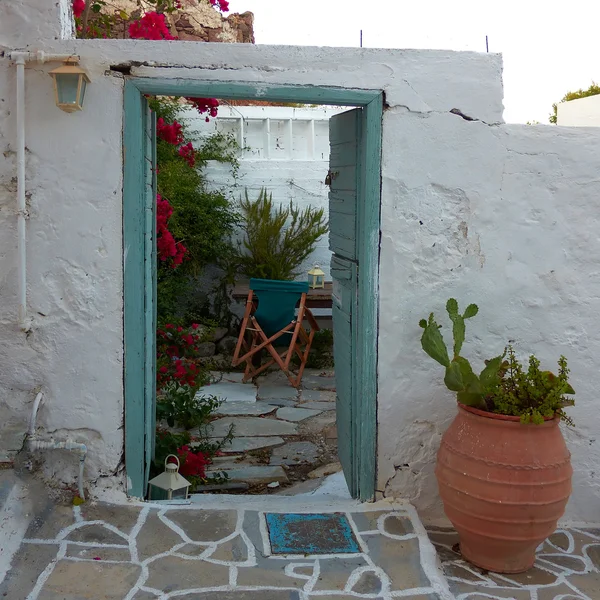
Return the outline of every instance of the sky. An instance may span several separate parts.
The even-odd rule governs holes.
[[[258,44],[358,47],[363,29],[363,47],[466,50],[486,52],[486,34],[489,41],[489,52],[502,52],[504,64],[504,120],[509,123],[536,121],[547,125],[553,102],[558,102],[566,92],[588,87],[593,82],[600,83],[600,2],[596,0],[547,1],[533,0],[478,0],[418,0],[411,2],[400,0],[230,0],[230,12],[252,11],[255,16],[255,39]]]

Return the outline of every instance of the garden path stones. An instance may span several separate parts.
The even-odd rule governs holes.
[[[308,479],[317,479],[328,476],[341,471],[342,467],[339,462],[335,462],[324,465],[308,473]]]
[[[283,407],[278,410],[276,415],[278,419],[295,422],[303,420],[317,415],[323,411],[317,410],[313,410],[302,408]]]
[[[332,402],[336,402],[336,393],[333,391],[329,391],[306,389],[301,390],[301,397],[302,401]]]
[[[256,402],[256,387],[251,384],[245,384],[223,381],[218,383],[201,387],[196,396],[216,396],[225,402]]]
[[[332,402],[308,402],[304,403],[298,404],[298,408],[307,409],[311,409],[321,411],[327,411],[336,410],[336,405]]]
[[[268,398],[270,399],[265,399],[264,402],[265,402],[272,405],[281,407],[286,406],[292,407],[296,406],[297,402],[295,399],[272,399]]]
[[[298,390],[290,385],[272,385],[260,385],[258,391],[258,398],[263,399],[273,398],[280,399],[298,399]]]
[[[313,463],[318,460],[320,452],[319,448],[314,443],[307,441],[300,442],[292,442],[276,448],[273,450],[270,461],[270,465],[295,465],[303,463]]]
[[[335,377],[329,377],[317,375],[304,375],[302,381],[302,386],[304,390],[319,390],[336,391],[336,384]]]
[[[284,483],[288,481],[288,477],[281,466],[248,466],[240,465],[238,468],[222,469],[218,471],[224,471],[228,476],[229,482],[245,482],[251,484],[261,484],[270,483],[274,481]]]
[[[271,413],[275,411],[278,407],[262,402],[224,402],[215,412],[215,414],[229,416],[259,416]]]
[[[266,436],[297,435],[297,425],[288,422],[272,419],[265,419],[258,417],[225,417],[212,422],[208,429],[209,437],[216,438],[223,437],[229,433],[230,425],[234,425],[234,440],[239,436],[243,437]]]
[[[125,597],[138,579],[141,571],[141,566],[129,563],[119,564],[108,563],[103,561],[81,561],[59,560],[44,585],[44,590],[40,596],[36,595],[41,600],[62,600],[66,598],[99,598],[94,594],[90,595],[90,590],[94,590],[100,581],[110,581],[110,586],[103,587],[103,593],[102,597],[106,600],[119,600]],[[69,590],[67,597],[65,590]]]
[[[225,445],[222,449],[223,452],[228,453],[246,452],[250,451],[284,444],[285,440],[280,437],[275,436],[271,437],[234,437],[231,443]]]
[[[211,371],[210,375],[212,380],[214,383],[225,382],[240,383],[241,385],[244,376],[244,372],[227,372]]]

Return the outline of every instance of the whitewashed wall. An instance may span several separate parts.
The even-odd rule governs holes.
[[[7,158],[0,165],[0,357],[0,402],[14,429],[24,432],[36,388],[45,389],[48,401],[39,418],[46,432],[69,433],[91,445],[87,477],[100,483],[120,468],[123,453],[121,179],[122,77],[109,71],[110,65],[132,61],[132,75],[253,82],[258,85],[288,83],[382,89],[387,93],[383,145],[378,418],[379,490],[411,499],[426,517],[441,516],[433,474],[434,455],[441,435],[455,411],[452,395],[443,388],[440,368],[420,351],[418,320],[431,310],[440,313],[448,296],[479,304],[482,312],[470,325],[465,351],[480,359],[493,355],[511,338],[520,352],[534,350],[547,365],[563,352],[569,359],[579,404],[571,412],[579,427],[567,435],[575,469],[573,499],[568,508],[568,519],[597,521],[600,496],[597,393],[600,377],[595,361],[600,352],[596,326],[599,312],[600,198],[600,131],[502,125],[501,58],[497,55],[432,51],[278,47],[170,42],[101,41],[57,41],[56,26],[36,21],[30,40],[50,51],[77,53],[92,77],[83,114],[62,114],[52,104],[48,65],[27,68],[29,224],[29,309],[35,323],[28,337],[16,328],[16,272],[14,194],[14,70],[5,60],[0,60],[0,148]],[[7,15],[7,3],[0,5],[3,44],[15,32],[20,46],[31,14]],[[46,471],[67,482],[75,477],[76,459],[67,455],[62,466],[56,455],[46,459]],[[453,108],[475,120],[465,121]]]
[[[557,105],[557,124],[561,126],[588,127],[600,127],[600,95],[595,95],[566,102],[562,102]]]
[[[255,199],[264,187],[272,194],[275,205],[287,206],[291,200],[301,209],[311,206],[324,209],[328,216],[328,188],[324,182],[329,166],[329,117],[348,109],[328,107],[299,107],[230,106],[223,104],[219,109],[219,117],[208,122],[193,109],[182,114],[191,134],[201,139],[216,132],[232,136],[240,146],[239,159],[239,169],[234,177],[230,166],[211,160],[204,171],[211,188],[223,191],[237,203],[247,189],[250,199]],[[306,272],[318,263],[329,281],[331,253],[326,235],[318,243],[316,249],[300,268],[298,279],[306,279]]]

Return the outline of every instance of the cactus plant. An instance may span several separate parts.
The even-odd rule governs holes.
[[[461,315],[456,299],[450,298],[445,306],[453,326],[453,358],[450,360],[447,348],[440,330],[441,326],[436,323],[433,313],[429,314],[429,320],[422,319],[419,324],[424,329],[421,339],[423,350],[446,369],[444,381],[448,389],[457,392],[457,400],[462,404],[479,408],[486,409],[485,398],[497,388],[500,380],[499,373],[503,363],[504,354],[487,361],[486,365],[479,375],[474,372],[468,360],[460,355],[466,332],[465,321],[478,313],[478,305],[470,304]]]

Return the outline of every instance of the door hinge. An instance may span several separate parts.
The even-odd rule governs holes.
[[[329,186],[331,186],[333,180],[337,178],[339,176],[339,172],[333,172],[329,170],[326,176],[325,180],[325,184]]]

